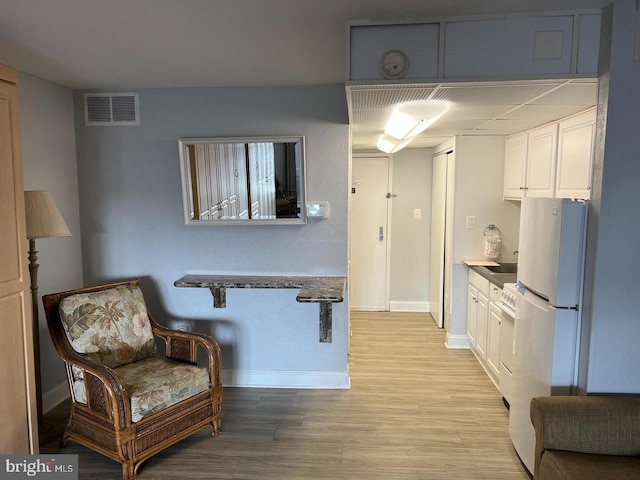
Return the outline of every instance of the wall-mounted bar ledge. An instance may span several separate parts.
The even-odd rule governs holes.
[[[319,303],[319,341],[323,343],[332,343],[332,304],[343,302],[346,285],[346,277],[322,276],[298,276],[246,275],[210,275],[190,274],[182,277],[174,282],[175,287],[200,288],[209,288],[212,294],[214,308],[226,308],[226,288],[272,288],[276,289],[291,288],[301,289],[296,298],[299,303]]]

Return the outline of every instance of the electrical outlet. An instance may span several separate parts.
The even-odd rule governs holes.
[[[476,227],[476,216],[467,216],[466,219],[466,229],[475,229]]]

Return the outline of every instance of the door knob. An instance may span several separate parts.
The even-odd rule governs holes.
[[[379,228],[379,241],[382,241],[384,238],[384,228],[385,227],[381,226]]]

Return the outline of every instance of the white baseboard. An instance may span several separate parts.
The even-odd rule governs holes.
[[[468,339],[466,335],[452,335],[447,332],[445,344],[446,348],[451,349],[469,349],[470,345]]]
[[[304,371],[251,370],[223,370],[223,385],[227,387],[248,387],[281,388],[322,389],[350,389],[350,379],[347,372]],[[46,413],[64,401],[70,396],[66,381],[43,394],[43,413]]]
[[[350,389],[350,380],[348,372],[304,371],[255,370],[228,370],[223,369],[222,375],[223,379],[223,386],[230,387],[285,388],[318,389]]]
[[[430,303],[426,301],[390,301],[390,311],[395,312],[422,312],[426,313],[430,312]]]
[[[70,396],[69,389],[67,381],[64,381],[53,388],[44,393],[42,399],[42,405],[43,413],[46,413],[64,401]]]

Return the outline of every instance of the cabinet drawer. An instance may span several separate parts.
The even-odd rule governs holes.
[[[490,292],[489,299],[490,297],[490,302],[499,304],[501,301],[501,296],[502,290],[498,285],[491,283],[490,286]]]
[[[468,280],[470,284],[474,286],[478,291],[483,293],[489,299],[490,291],[490,282],[472,269],[469,269],[469,275]]]

